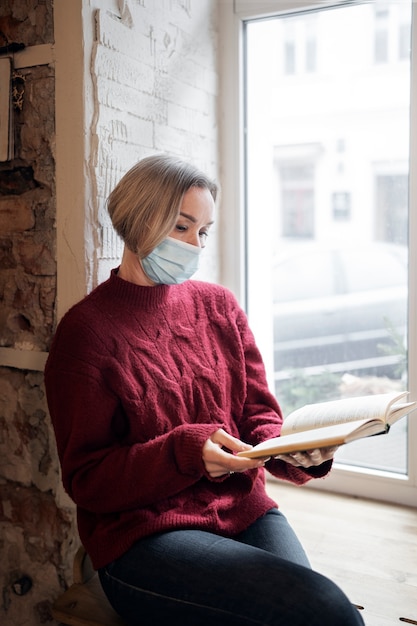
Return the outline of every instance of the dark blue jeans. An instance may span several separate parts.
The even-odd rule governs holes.
[[[139,541],[124,555],[98,572],[103,588],[112,605],[128,624],[142,626],[247,626],[251,625],[274,626],[349,626],[364,625],[361,616],[338,587],[328,579],[312,570],[303,549],[285,517],[274,508],[244,532],[232,539],[197,530],[179,530],[155,535]]]

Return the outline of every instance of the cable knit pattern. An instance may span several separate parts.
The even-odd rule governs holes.
[[[275,504],[265,493],[263,469],[216,479],[209,478],[202,461],[202,448],[206,440],[220,427],[252,445],[279,434],[282,421],[279,405],[267,389],[264,367],[245,316],[231,293],[220,286],[194,281],[172,286],[143,287],[121,280],[114,269],[109,279],[68,312],[59,325],[45,369],[45,380],[49,408],[55,432],[65,488],[77,505],[80,537],[97,569],[121,555],[138,539],[153,533],[179,528],[198,528],[230,536],[243,530]],[[271,461],[267,468],[277,476],[301,485],[313,476],[323,476],[330,470],[330,462],[306,472],[279,461]]]

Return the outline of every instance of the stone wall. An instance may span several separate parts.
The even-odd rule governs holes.
[[[51,603],[71,581],[72,558],[79,542],[73,504],[63,491],[55,443],[46,405],[42,368],[56,326],[57,276],[62,269],[57,242],[56,219],[71,221],[70,207],[57,206],[55,158],[55,85],[53,0],[2,0],[0,7],[0,47],[13,42],[25,43],[25,51],[51,49],[51,61],[19,67],[14,76],[15,107],[13,112],[15,141],[14,159],[0,163],[0,547],[0,623],[5,626],[34,626],[52,622]],[[85,208],[85,231],[75,235],[94,242],[85,246],[93,254],[76,262],[88,264],[86,292],[103,279],[118,260],[122,248],[112,232],[104,210],[105,196],[118,179],[136,160],[148,154],[164,152],[188,158],[215,177],[217,172],[217,79],[216,0],[76,0],[83,9],[85,41],[71,41],[71,45],[84,48],[89,75],[85,77],[85,93],[87,150],[85,156],[86,188],[94,190]],[[216,279],[216,235],[212,236],[204,275]]]
[[[74,551],[76,539],[73,504],[62,494],[56,451],[45,400],[42,371],[7,367],[2,364],[0,371],[0,580],[1,593],[0,623],[29,626],[51,622],[51,601],[62,591],[70,577],[69,555]],[[14,159],[0,163],[0,344],[2,351],[42,354],[47,351],[55,325],[56,259],[55,247],[54,76],[54,65],[43,64],[15,69],[11,86],[13,93]],[[3,0],[0,7],[0,46],[23,42],[26,51],[53,43],[53,19],[52,0],[37,1],[33,0]]]
[[[54,68],[47,65],[15,69],[12,83],[14,135],[15,147],[13,160],[0,163],[0,227],[1,245],[0,249],[1,339],[1,345],[32,350],[46,350],[53,330],[56,265],[54,239],[55,207],[54,120]],[[40,3],[35,0],[20,1],[4,0],[0,8],[0,46],[21,42],[27,47],[36,46],[53,42],[52,0]]]

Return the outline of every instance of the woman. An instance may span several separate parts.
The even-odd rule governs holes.
[[[334,450],[327,449],[262,461],[235,455],[280,432],[282,411],[267,387],[264,367],[245,316],[230,292],[217,285],[188,280],[195,272],[213,220],[216,185],[191,165],[166,156],[153,156],[140,161],[121,180],[109,197],[108,208],[114,227],[125,243],[123,259],[107,280],[67,313],[58,328],[45,370],[46,391],[60,456],[64,486],[77,505],[80,538],[91,558],[110,602],[128,624],[216,625],[351,625],[364,623],[341,591],[330,581],[311,570],[306,555],[284,516],[265,492],[264,464],[272,474],[299,485],[329,472]]]

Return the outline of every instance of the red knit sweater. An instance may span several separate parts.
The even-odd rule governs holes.
[[[174,286],[141,287],[122,280],[114,270],[109,279],[68,312],[58,327],[45,370],[45,382],[50,413],[55,431],[64,486],[77,505],[79,533],[96,569],[122,555],[136,540],[153,533],[178,528],[197,528],[229,536],[242,531],[275,504],[264,492],[264,469],[235,474],[221,479],[211,479],[205,470],[202,460],[202,448],[208,437],[220,427],[251,445],[279,434],[282,419],[278,403],[268,391],[263,364],[243,312],[230,292],[219,286],[193,281]],[[271,461],[267,468],[277,476],[301,485],[313,476],[323,476],[329,471],[330,462],[306,472],[279,461]]]

